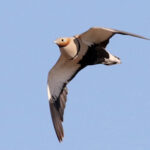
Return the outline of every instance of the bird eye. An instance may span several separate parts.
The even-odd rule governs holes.
[[[64,42],[64,39],[60,40],[63,42]]]

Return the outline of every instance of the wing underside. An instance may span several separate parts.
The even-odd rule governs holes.
[[[144,39],[149,40],[150,40],[150,39],[146,38],[146,37],[131,33],[119,30],[106,28],[92,27],[94,28],[91,28],[87,31],[79,35],[79,39],[80,37],[82,41],[86,44],[90,45],[94,44],[98,44],[105,41],[109,40],[113,35],[118,34],[127,35],[135,37]]]
[[[63,126],[62,126],[64,110],[66,105],[68,91],[66,86],[69,81],[76,75],[80,67],[80,65],[79,64],[75,65],[74,63],[73,65],[71,60],[63,60],[63,56],[62,58],[61,56],[55,65],[51,70],[49,73],[48,78],[48,93],[50,110],[55,131],[59,141],[61,142],[64,136]]]

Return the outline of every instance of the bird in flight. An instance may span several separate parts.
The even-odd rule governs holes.
[[[149,40],[149,39],[142,36],[118,30],[106,28],[94,27],[92,28],[91,28],[87,31],[81,34],[73,36],[74,37],[65,37],[59,38],[54,41],[58,46],[61,54],[58,60],[51,70],[50,70],[48,74],[47,87],[48,96],[50,109],[52,119],[56,134],[58,138],[59,142],[61,142],[64,136],[63,125],[62,127],[63,117],[64,111],[67,99],[67,95],[68,91],[67,89],[67,85],[75,76],[79,71],[89,65],[93,65],[100,64],[109,65],[120,64],[121,62],[119,57],[115,56],[114,56],[109,52],[106,49],[106,47],[109,42],[110,38],[116,34],[119,34],[132,36],[144,39]]]

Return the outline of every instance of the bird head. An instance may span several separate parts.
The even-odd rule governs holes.
[[[65,58],[70,59],[74,58],[74,57],[77,53],[77,47],[76,42],[74,42],[75,37],[69,37],[71,38],[67,37],[62,37],[64,38],[59,38],[54,41],[54,43],[55,43],[59,46],[60,50],[60,51]]]
[[[70,42],[70,38],[66,38],[62,37],[64,38],[59,38],[54,41],[54,43],[56,43],[59,47],[63,47],[67,46]]]

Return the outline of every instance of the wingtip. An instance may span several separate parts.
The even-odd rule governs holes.
[[[58,139],[59,143],[63,142],[63,137],[60,138],[62,139]]]
[[[64,132],[62,124],[62,121],[59,113],[57,109],[58,108],[56,108],[54,103],[49,102],[51,114],[52,115],[52,119],[55,130],[55,132],[57,136],[59,142],[62,142],[64,136]]]
[[[145,38],[145,40],[150,40],[150,38]]]
[[[63,142],[64,134],[64,132],[61,136],[57,136],[59,143]]]
[[[145,37],[143,36],[139,36],[139,38],[146,40],[150,40],[150,38]]]

